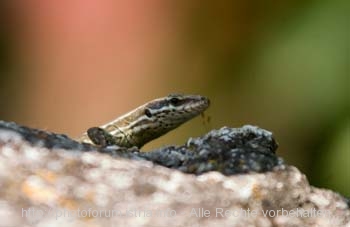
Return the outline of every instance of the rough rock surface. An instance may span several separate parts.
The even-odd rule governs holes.
[[[189,140],[185,146],[170,146],[146,153],[140,153],[136,148],[126,149],[114,147],[100,148],[78,143],[65,136],[20,126],[14,123],[0,122],[0,226],[154,226],[350,226],[350,211],[345,199],[340,195],[329,190],[320,189],[310,186],[305,176],[294,167],[286,165],[275,153],[277,146],[270,132],[251,126],[245,126],[238,129],[224,128],[212,131],[202,137]]]
[[[219,171],[226,175],[250,172],[262,172],[272,170],[275,166],[284,164],[282,160],[275,153],[277,146],[271,132],[250,125],[235,129],[224,127],[218,130],[213,130],[203,137],[188,140],[187,144],[182,146],[169,146],[145,153],[140,152],[136,147],[132,148],[124,148],[115,146],[105,147],[99,147],[88,144],[81,144],[69,138],[65,135],[53,133],[41,130],[20,126],[12,122],[8,122],[0,121],[0,130],[10,131],[18,134],[25,140],[36,146],[50,148],[63,149],[81,152],[86,152],[95,150],[101,153],[106,153],[115,157],[122,157],[137,160],[147,160],[159,165],[180,170],[181,171],[187,173],[201,174],[210,171]]]

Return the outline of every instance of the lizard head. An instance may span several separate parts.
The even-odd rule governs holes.
[[[136,123],[132,125],[134,135],[132,139],[134,140],[136,139],[140,141],[149,141],[159,137],[164,134],[177,127],[200,114],[204,111],[209,107],[210,103],[209,99],[203,96],[196,95],[171,94],[165,97],[153,100],[146,104],[146,105],[140,110],[144,112],[138,116],[140,116]],[[138,144],[140,142],[134,141]]]

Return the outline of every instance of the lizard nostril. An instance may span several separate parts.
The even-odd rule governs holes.
[[[201,101],[203,101],[207,103],[209,105],[210,104],[210,100],[206,97],[202,96],[201,99]]]
[[[210,100],[207,98],[205,98],[205,99],[209,106],[210,103]]]

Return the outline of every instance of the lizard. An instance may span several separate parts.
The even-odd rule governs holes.
[[[130,148],[135,146],[139,148],[150,141],[155,139],[178,127],[189,120],[204,112],[209,107],[210,103],[209,99],[203,96],[197,95],[171,94],[170,95],[150,101],[125,114],[110,122],[99,127],[90,127],[78,140],[79,142],[92,144],[104,147],[116,145],[122,147]]]

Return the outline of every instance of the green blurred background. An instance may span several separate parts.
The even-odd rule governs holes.
[[[211,99],[211,106],[205,115],[211,118],[209,125],[198,118],[146,146],[144,150],[171,143],[182,144],[188,137],[201,135],[209,130],[224,126],[239,127],[245,124],[257,125],[273,132],[279,144],[277,152],[289,164],[294,165],[306,174],[312,185],[331,189],[350,197],[350,154],[349,139],[350,133],[349,108],[349,35],[348,20],[349,4],[345,1],[173,1],[156,0],[142,1],[83,0],[61,1],[30,0],[26,1],[4,1],[1,6],[3,23],[0,44],[1,83],[0,88],[0,119],[67,134],[75,138],[87,128],[105,123],[147,101],[171,93],[190,93],[206,95]]]

